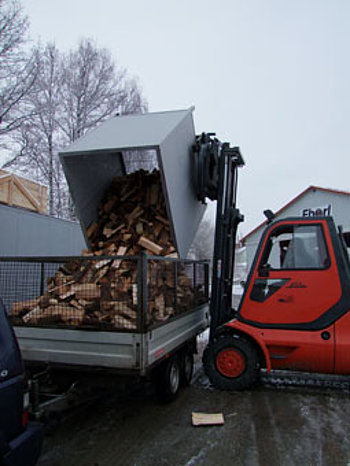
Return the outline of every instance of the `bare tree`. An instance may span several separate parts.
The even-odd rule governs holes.
[[[0,144],[2,148],[7,147],[7,140],[5,136],[18,129],[31,114],[31,109],[25,105],[25,98],[32,89],[34,84],[37,73],[36,62],[34,55],[29,59],[23,48],[26,39],[26,35],[28,28],[28,22],[27,18],[23,13],[20,3],[16,0],[0,0]]]
[[[135,80],[129,80],[124,69],[116,67],[108,50],[103,48],[98,48],[91,39],[82,39],[77,49],[70,52],[66,58],[64,65],[63,82],[61,88],[61,100],[63,107],[63,113],[59,123],[62,131],[68,141],[72,142],[108,118],[116,114],[140,113],[147,110],[147,105],[143,98]],[[70,201],[69,208],[69,218],[75,218],[74,207]]]
[[[115,114],[133,113],[142,112],[147,109],[147,105],[143,99],[135,81],[128,80],[124,69],[116,68],[108,50],[99,48],[89,39],[83,39],[76,50],[70,52],[65,62],[63,84],[61,90],[62,100],[64,108],[61,128],[70,142],[75,140],[89,130],[108,118]]]
[[[59,193],[62,183],[62,175],[57,156],[59,145],[63,142],[58,122],[61,115],[60,87],[62,80],[62,62],[59,52],[54,44],[48,44],[44,48],[39,46],[36,50],[37,68],[39,72],[32,93],[26,97],[26,104],[32,113],[30,121],[24,123],[12,139],[20,149],[5,166],[11,166],[19,171],[25,166],[37,180],[43,182],[48,185],[49,201],[49,213],[58,215],[62,214],[62,204]]]
[[[60,54],[55,45],[51,44],[36,49],[36,65],[39,71],[33,90],[26,98],[26,105],[31,112],[32,118],[18,129],[12,137],[12,144],[16,143],[17,150],[6,165],[20,171],[25,165],[32,177],[47,184],[49,188],[49,212],[54,215],[74,218],[74,211],[67,187],[57,155],[58,150],[79,137],[109,117],[117,113],[134,113],[146,111],[147,106],[135,81],[128,80],[125,70],[116,69],[108,51],[96,47],[90,40],[84,39],[76,50],[64,55]]]

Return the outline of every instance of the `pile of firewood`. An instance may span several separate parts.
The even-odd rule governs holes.
[[[125,255],[136,255],[145,249],[149,254],[170,256],[176,252],[172,239],[169,222],[167,218],[165,201],[162,189],[159,171],[149,173],[141,170],[128,175],[116,178],[106,192],[99,208],[99,219],[90,225],[87,232],[91,253],[95,255],[106,255],[110,254]]]
[[[99,206],[99,218],[89,226],[87,233],[90,249],[82,252],[83,257],[61,265],[55,275],[47,280],[47,288],[45,294],[32,300],[13,303],[11,313],[15,323],[36,324],[60,324],[76,326],[89,326],[135,330],[143,317],[145,325],[160,322],[191,306],[203,297],[203,290],[195,289],[191,279],[187,276],[183,265],[168,261],[149,260],[147,273],[148,297],[147,318],[140,315],[139,294],[140,280],[136,257],[142,251],[158,256],[177,257],[171,234],[159,172],[148,173],[142,170],[128,175],[116,178],[106,192]]]

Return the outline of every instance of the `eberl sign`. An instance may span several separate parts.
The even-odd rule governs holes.
[[[322,207],[306,208],[302,209],[301,214],[304,217],[326,216],[331,216],[331,206],[330,204],[327,206]]]

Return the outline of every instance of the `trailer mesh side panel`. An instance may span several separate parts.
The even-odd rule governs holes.
[[[12,323],[18,326],[57,327],[102,330],[121,331],[144,331],[148,328],[163,323],[208,301],[208,264],[204,262],[182,261],[150,257],[144,255],[139,257],[121,256],[21,259],[0,259],[0,295],[11,317]]]
[[[172,317],[179,315],[192,309],[206,302],[208,299],[206,284],[206,263],[174,261],[175,262],[159,261],[149,261],[148,272],[149,281],[148,292],[148,323],[152,325],[165,321]]]

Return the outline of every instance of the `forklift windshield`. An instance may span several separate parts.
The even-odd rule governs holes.
[[[273,230],[269,238],[263,254],[261,263],[259,269],[264,270],[268,269],[275,270],[286,269],[290,270],[299,269],[322,269],[329,266],[329,258],[321,225],[282,225]]]

